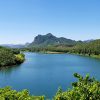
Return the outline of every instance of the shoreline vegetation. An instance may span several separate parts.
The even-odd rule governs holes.
[[[58,52],[54,51],[35,51],[25,50],[21,50],[24,52],[33,52],[45,54],[72,54],[81,56],[94,58],[99,59],[100,59],[100,54],[98,55],[90,54],[92,55],[86,54],[82,54],[69,52],[63,52],[59,51],[61,52],[56,51]]]
[[[24,48],[19,49],[22,51],[36,52],[48,54],[59,54],[66,53],[75,54],[83,56],[86,56],[94,58],[100,58],[100,39],[96,39],[98,40],[89,41],[91,42],[82,42],[82,41],[75,43],[77,44],[71,45],[62,44],[60,45],[54,45],[40,46],[34,46],[34,45],[30,47]]]
[[[41,52],[39,53],[50,54],[75,54],[76,55],[89,57],[96,58],[100,59],[100,55],[90,55],[90,56],[87,54],[84,55],[84,54],[70,53],[62,52],[56,52],[49,51],[45,52]]]
[[[93,58],[100,59],[100,54],[98,55],[93,55],[95,54],[90,55],[86,54],[85,55],[83,54],[71,53],[69,54],[72,54],[82,56],[89,57]]]
[[[44,52],[40,52],[38,53],[49,54],[72,54],[82,56],[95,58],[100,59],[100,53],[99,55],[95,55],[91,54],[93,55],[83,54],[73,53],[67,52],[69,53],[63,52],[55,52],[51,51],[48,51]]]
[[[59,87],[57,92],[56,93],[54,97],[52,97],[52,99],[53,100],[73,100],[74,97],[74,100],[100,100],[100,82],[96,80],[94,79],[96,78],[90,78],[88,74],[84,77],[78,74],[79,73],[74,73],[74,77],[78,79],[79,80],[73,83],[72,84],[72,89],[69,89],[65,91],[63,91],[61,87]],[[27,90],[26,89],[18,92],[16,90],[12,90],[10,87],[6,87],[4,88],[0,88],[0,100],[51,100],[51,99],[49,99],[44,96],[38,96],[30,95],[29,91]]]
[[[20,53],[20,50],[16,49],[4,48],[6,47],[0,47],[0,68],[4,67],[8,67],[16,65],[23,63],[25,59],[25,55],[22,53]]]
[[[48,54],[64,54],[64,52],[58,52],[48,51],[44,52],[42,51],[39,53]]]

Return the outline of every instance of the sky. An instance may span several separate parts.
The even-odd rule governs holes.
[[[64,37],[75,40],[82,40],[95,39],[99,39],[100,37],[100,0],[0,0],[0,44],[23,44],[27,42],[31,42],[35,39],[33,38],[39,34],[53,33],[52,34],[58,37]]]

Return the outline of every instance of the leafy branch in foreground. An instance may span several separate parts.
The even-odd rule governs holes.
[[[72,83],[72,87],[73,86],[72,90],[69,90],[64,92],[60,91],[62,92],[57,92],[56,97],[55,95],[54,100],[100,100],[100,82],[94,79],[95,78],[90,78],[89,75],[87,75],[84,77],[83,77],[80,75],[76,73],[75,72],[74,77],[76,77],[78,80],[78,82],[76,82]]]
[[[0,88],[0,100],[44,100],[44,97],[42,96],[30,96],[29,92],[27,91],[29,90],[25,90],[18,92],[16,90],[12,90],[10,87],[6,87],[4,88]]]

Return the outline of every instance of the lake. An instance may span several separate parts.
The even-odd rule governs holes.
[[[27,89],[29,90],[31,94],[36,95],[45,95],[50,98],[55,94],[58,88],[59,87],[61,86],[63,90],[65,90],[69,88],[71,88],[71,83],[77,80],[73,77],[73,74],[77,72],[78,73],[84,76],[85,75],[88,73],[92,76],[96,77],[96,79],[100,80],[100,60],[98,59],[97,59],[86,57],[76,55],[68,54],[47,54],[31,53],[27,52],[26,54],[25,52],[26,58],[26,59],[24,63],[20,65],[4,69],[0,70],[0,87],[9,86],[10,86],[14,89],[18,90]]]

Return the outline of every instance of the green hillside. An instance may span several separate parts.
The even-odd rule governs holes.
[[[92,41],[88,43],[81,43],[75,46],[71,49],[71,52],[75,53],[84,54],[84,55],[87,54],[90,56],[93,55],[99,55],[100,53],[100,39],[99,39]]]

